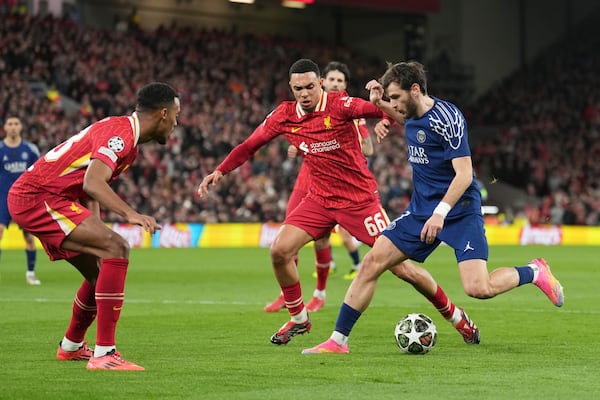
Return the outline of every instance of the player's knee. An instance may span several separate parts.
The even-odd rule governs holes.
[[[105,242],[106,242],[108,247],[107,250],[111,255],[112,258],[129,258],[130,246],[128,242],[123,237],[113,231],[109,232]]]
[[[293,257],[293,252],[291,252],[287,249],[281,246],[274,242],[270,249],[270,255],[274,266],[286,265],[289,259]]]
[[[464,287],[465,293],[470,297],[480,299],[488,299],[494,297],[493,291],[489,285],[468,285]]]
[[[315,241],[314,244],[315,250],[322,250],[327,248],[330,247],[330,242],[329,237],[325,237]]]
[[[377,279],[382,273],[381,269],[381,265],[376,258],[372,257],[368,252],[362,261],[359,274],[362,275],[362,278],[369,279]]]

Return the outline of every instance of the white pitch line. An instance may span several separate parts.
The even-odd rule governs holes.
[[[124,303],[135,304],[183,305],[228,305],[251,306],[262,306],[267,303],[236,301],[214,300],[179,300],[165,299],[161,300],[151,299],[134,299],[126,298]],[[511,311],[530,313],[547,313],[557,311],[561,313],[589,315],[600,315],[600,310],[593,309],[581,310],[574,310],[567,308],[555,308],[545,307],[543,308],[511,308]],[[8,298],[0,297],[0,303],[12,303],[19,302],[24,303],[28,302],[39,303],[66,303],[71,304],[72,300],[49,298]],[[419,305],[409,304],[402,304],[394,305],[386,304],[384,305],[371,305],[370,308],[395,308],[400,307],[405,308],[409,307],[414,308],[419,307]],[[506,307],[473,306],[472,308],[478,311],[499,311],[506,310]]]
[[[161,300],[139,299],[132,299],[126,298],[124,303],[141,304],[159,304],[170,305],[174,304],[191,305],[262,305],[262,303],[257,303],[237,301],[200,300],[173,300],[167,299]],[[9,303],[18,302],[25,303],[29,302],[38,303],[72,303],[72,300],[43,298],[4,298],[0,297],[0,303]]]

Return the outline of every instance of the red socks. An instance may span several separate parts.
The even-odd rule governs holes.
[[[285,302],[286,307],[290,315],[293,316],[299,314],[304,308],[304,303],[302,297],[302,293],[300,283],[299,281],[294,284],[289,286],[281,287]]]
[[[455,309],[455,305],[451,302],[441,287],[438,284],[437,290],[434,297],[428,299],[440,313],[445,319],[450,319],[453,315]]]
[[[95,298],[94,287],[85,279],[77,292],[74,300],[72,310],[72,316],[70,324],[65,334],[65,337],[74,342],[78,343],[83,342],[87,330],[96,316],[97,311]]]
[[[124,298],[124,289],[127,270],[129,259],[111,258],[113,259],[103,259],[102,264],[96,286],[95,296],[97,308],[97,330],[96,345],[105,346],[115,346],[115,333],[117,322],[119,318]]]
[[[321,291],[326,289],[326,286],[330,267],[332,258],[331,255],[331,247],[327,247],[324,249],[315,251],[316,261],[316,268],[317,276],[316,289]]]

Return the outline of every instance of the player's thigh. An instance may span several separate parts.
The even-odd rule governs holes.
[[[121,236],[106,226],[102,220],[94,214],[90,214],[87,218],[78,224],[64,240],[61,247],[66,250],[90,254],[103,258],[128,258],[129,252],[129,245]]]
[[[461,282],[466,293],[477,293],[483,291],[487,291],[489,284],[489,274],[487,268],[487,262],[482,259],[469,259],[458,263],[458,265]]]
[[[313,241],[329,235],[336,223],[335,216],[331,211],[325,208],[309,197],[305,197],[295,209],[291,213],[287,215],[283,225],[292,225],[304,231],[310,235]]]
[[[271,245],[270,251],[272,258],[280,258],[287,259],[297,253],[304,245],[313,240],[312,236],[304,230],[296,226],[289,224],[284,224]]]
[[[379,277],[385,271],[396,266],[408,257],[385,236],[382,236],[376,240],[373,246],[364,257],[359,272],[373,278]]]
[[[389,219],[385,211],[381,206],[379,202],[373,202],[364,206],[342,209],[335,212],[336,219],[340,226],[345,228],[349,233],[360,241],[372,247],[375,241],[389,224]]]

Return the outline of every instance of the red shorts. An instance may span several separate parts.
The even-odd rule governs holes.
[[[385,211],[378,200],[360,206],[341,209],[337,209],[325,208],[313,199],[309,197],[304,197],[300,203],[285,219],[284,224],[293,225],[302,229],[311,235],[315,240],[328,235],[335,226],[337,224],[344,227],[350,234],[363,243],[372,246],[381,233],[389,224],[389,219]]]
[[[306,191],[294,189],[291,194],[289,198],[286,210],[286,216],[291,214],[292,211],[300,204],[303,199],[307,194],[307,192]]]
[[[28,197],[16,196],[9,193],[8,200],[8,207],[14,222],[38,238],[42,244],[46,252],[51,260],[68,259],[79,255],[79,253],[64,250],[60,247],[65,238],[83,221],[93,213],[77,202],[61,197],[47,194]]]

